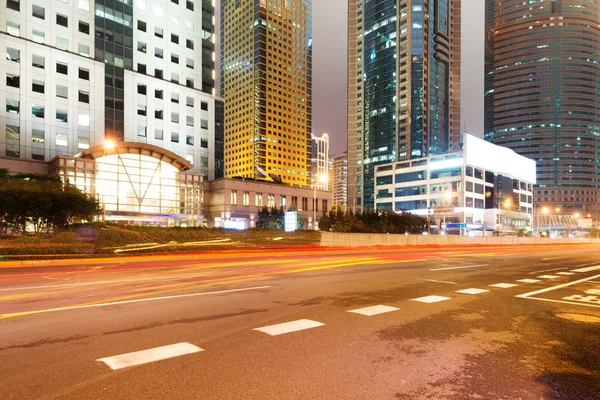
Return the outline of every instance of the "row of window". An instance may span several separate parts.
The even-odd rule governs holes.
[[[6,99],[6,111],[10,114],[20,114],[20,101],[11,99]],[[45,107],[40,105],[32,105],[32,111],[31,116],[39,118],[45,118]],[[79,113],[78,116],[78,125],[83,126],[90,127],[90,114],[83,114]],[[68,112],[64,110],[56,110],[56,121],[63,122],[68,122]]]
[[[137,84],[137,93],[143,95],[147,95],[147,86],[143,84]],[[158,99],[164,99],[164,90],[160,89],[155,89],[154,93],[154,97]],[[179,97],[180,97],[179,93],[173,92],[171,94],[171,102],[179,105]],[[186,96],[186,105],[193,108],[195,103],[193,97]],[[208,103],[201,101],[201,110],[208,111]]]
[[[9,73],[6,77],[6,87],[20,88],[20,76],[14,75]],[[33,79],[32,82],[32,91],[38,93],[45,94],[45,82],[43,81]],[[66,86],[56,84],[56,97],[61,98],[68,99],[68,87]],[[78,101],[82,103],[89,104],[90,100],[90,96],[88,91],[78,90]]]
[[[267,194],[267,203],[263,205],[263,200],[264,198],[263,193],[255,193],[255,197],[254,206],[259,207],[268,206],[266,207],[272,208],[277,207],[275,199],[275,194]],[[230,193],[230,203],[234,206],[238,205],[238,191],[232,190]],[[244,190],[242,200],[242,206],[250,206],[250,192]],[[302,201],[302,206],[299,210],[309,211],[309,198],[303,196]],[[285,208],[288,206],[287,201],[287,195],[280,195],[280,202],[279,207]],[[293,208],[298,209],[298,196],[291,196],[291,202],[290,207]],[[321,203],[323,210],[328,210],[328,200],[322,199]],[[319,201],[312,200],[314,211],[319,211]]]
[[[6,52],[6,59],[13,62],[20,63],[20,50],[12,48],[7,47]],[[32,57],[32,66],[36,68],[45,69],[45,57],[39,55],[33,54]],[[60,62],[56,62],[56,73],[68,75],[68,64]],[[82,68],[80,67],[78,70],[78,75],[79,79],[85,80],[89,81],[90,77],[90,73],[88,69]]]

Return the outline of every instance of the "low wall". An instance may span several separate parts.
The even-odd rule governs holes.
[[[542,244],[600,244],[600,239],[589,239],[585,238],[563,239],[529,238],[509,237],[477,237],[446,235],[413,235],[391,234],[338,233],[322,232],[320,246],[346,246],[350,247],[361,246],[415,246],[438,245],[521,245]]]

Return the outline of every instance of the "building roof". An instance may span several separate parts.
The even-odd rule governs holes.
[[[137,154],[144,155],[155,158],[172,165],[181,171],[191,170],[194,166],[188,161],[182,157],[168,150],[161,147],[149,144],[133,142],[115,142],[113,146],[108,148],[103,144],[92,147],[76,155],[76,157],[90,159],[96,159],[107,155],[120,154]]]

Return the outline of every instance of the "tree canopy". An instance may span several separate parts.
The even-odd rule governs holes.
[[[30,228],[37,232],[47,231],[85,221],[91,221],[99,211],[98,201],[67,182],[63,183],[59,177],[35,174],[20,174],[10,175],[6,169],[0,169],[0,224],[5,232],[20,233]]]
[[[344,212],[340,209],[333,209],[328,213],[324,212],[319,223],[319,229],[326,231],[341,232],[364,233],[380,233],[401,234],[405,233],[418,234],[422,233],[427,227],[427,221],[425,218],[405,212],[399,214],[393,211],[387,210],[368,210],[361,213],[354,213],[351,211]]]

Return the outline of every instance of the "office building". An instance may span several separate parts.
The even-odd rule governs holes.
[[[105,140],[153,145],[177,154],[192,164],[191,170],[213,179],[220,166],[216,160],[215,129],[216,110],[214,92],[214,8],[209,0],[190,0],[178,2],[162,0],[104,2],[91,0],[59,1],[7,0],[0,15],[0,48],[5,57],[0,58],[0,156],[25,160],[49,161],[58,156],[70,157],[102,144]]]
[[[330,186],[330,179],[331,177],[329,165],[329,136],[327,133],[323,133],[320,137],[313,134],[311,138],[312,142],[311,176],[311,185],[315,185],[318,190],[328,191]]]
[[[333,178],[333,204],[344,209],[347,205],[348,193],[348,162],[347,151],[342,154],[334,157],[333,158],[332,176]]]
[[[312,30],[311,23],[311,0],[221,0],[221,89],[225,104],[225,177],[238,177],[263,178],[268,176],[292,185],[310,186],[312,148],[311,143]]]
[[[374,182],[376,165],[446,153],[460,140],[460,23],[461,1],[446,0],[430,1],[389,0],[384,1],[349,0],[348,16],[348,205],[354,209],[371,209],[375,207]]]
[[[521,229],[532,234],[533,224],[533,185],[536,181],[536,171],[535,162],[508,149],[490,143],[465,133],[463,137],[463,150],[435,156],[376,166],[376,209],[383,210],[405,211],[424,216],[428,215],[434,230],[443,233],[481,235],[484,230],[498,234],[517,234]]]
[[[600,0],[543,0],[534,2],[499,1],[487,0],[486,21],[485,138],[493,143],[511,148],[518,153],[537,162],[537,185],[534,191],[536,206],[550,208],[566,215],[590,215],[598,222],[600,129],[600,89],[598,83],[600,72]]]

